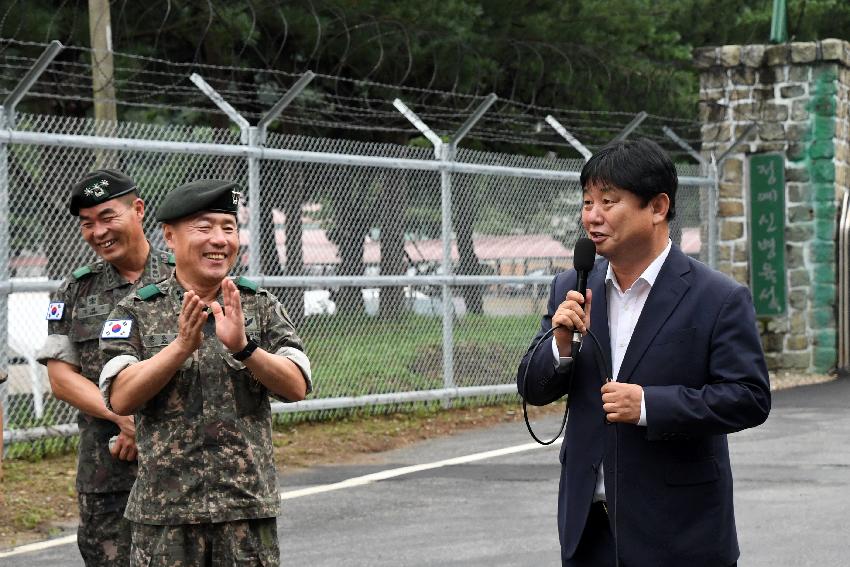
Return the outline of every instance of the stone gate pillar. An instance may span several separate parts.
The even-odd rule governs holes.
[[[720,167],[717,267],[744,284],[751,283],[750,246],[750,195],[748,163],[754,153],[779,152],[784,155],[785,201],[784,233],[786,302],[783,314],[758,318],[770,370],[826,371],[837,365],[837,258],[836,251],[837,217],[841,201],[850,181],[850,158],[848,116],[850,84],[850,43],[832,39],[777,45],[733,45],[697,49],[693,57],[700,72],[700,116],[702,123],[702,146],[704,154],[721,156],[752,122],[757,127]]]

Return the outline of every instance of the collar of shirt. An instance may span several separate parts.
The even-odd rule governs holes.
[[[138,283],[140,288],[149,283],[155,283],[161,280],[165,274],[160,274],[159,266],[160,262],[160,252],[155,250],[149,243],[149,253],[145,263],[145,267],[137,282],[129,282],[120,274],[115,266],[109,262],[104,261],[104,286],[106,290],[111,290]]]

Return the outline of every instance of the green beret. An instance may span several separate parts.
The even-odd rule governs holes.
[[[175,220],[201,212],[218,212],[236,215],[238,209],[240,192],[237,184],[232,181],[204,179],[182,185],[170,191],[156,210],[156,220],[160,222],[166,222]]]
[[[88,173],[72,187],[69,206],[71,214],[75,216],[79,216],[79,209],[92,207],[136,190],[136,186],[132,179],[120,171],[108,169],[100,169]]]

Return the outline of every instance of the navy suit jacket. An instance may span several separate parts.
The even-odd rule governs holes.
[[[520,364],[517,378],[519,391],[531,405],[545,405],[568,393],[569,417],[560,456],[562,467],[559,495],[558,522],[563,559],[573,556],[584,528],[594,493],[599,465],[604,462],[605,486],[610,520],[617,537],[620,556],[624,565],[681,566],[695,567],[733,564],[739,555],[733,508],[732,478],[726,435],[765,422],[770,408],[769,380],[749,289],[686,255],[674,244],[650,292],[621,365],[618,380],[643,386],[648,426],[606,423],[601,400],[602,372],[595,357],[593,340],[586,336],[569,375],[556,374],[550,337],[533,353],[534,344],[551,328],[551,316],[577,281],[574,269],[557,275],[552,283],[547,315],[543,317],[541,329]],[[591,330],[599,340],[609,368],[611,356],[605,278],[609,262],[599,259],[588,277],[588,286],[592,291]]]

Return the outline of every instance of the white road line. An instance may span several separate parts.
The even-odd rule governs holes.
[[[445,467],[469,463],[522,452],[543,447],[536,443],[529,443],[421,464],[401,467],[382,471],[348,479],[335,483],[316,486],[295,490],[280,492],[280,499],[286,500],[354,487],[367,485],[376,482],[424,471]],[[77,538],[75,534],[63,537],[20,546],[6,551],[0,551],[0,558],[24,554],[64,545],[76,543]],[[556,446],[561,444],[563,438],[559,438],[552,446]]]
[[[53,539],[20,546],[4,552],[0,552],[0,558],[29,553],[67,544],[76,543],[77,539],[76,534],[54,539]]]
[[[335,483],[284,492],[280,493],[281,499],[285,500],[368,484],[379,481],[443,467],[468,463],[521,452],[542,447],[543,446],[535,442],[478,453],[433,462],[390,469],[348,479]],[[561,444],[562,437],[551,445],[556,446]]]

